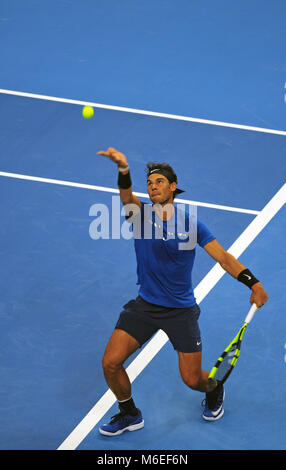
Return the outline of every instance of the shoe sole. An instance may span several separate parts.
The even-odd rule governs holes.
[[[224,412],[224,410],[223,407],[221,411],[218,415],[214,417],[208,417],[204,415],[202,415],[203,419],[207,420],[208,421],[214,421],[219,419],[223,416]]]
[[[142,422],[132,425],[131,425],[114,433],[103,430],[104,429],[99,428],[99,432],[104,435],[108,436],[112,436],[121,435],[123,432],[128,431],[135,431],[140,429],[144,427],[144,420],[140,421]]]

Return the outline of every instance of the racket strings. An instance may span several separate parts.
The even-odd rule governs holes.
[[[224,352],[221,357],[218,361],[218,366],[217,364],[218,369],[215,376],[216,380],[223,382],[225,381],[231,372],[238,358],[240,351],[241,342],[246,326],[247,325],[243,325],[243,326],[236,337],[228,348]]]

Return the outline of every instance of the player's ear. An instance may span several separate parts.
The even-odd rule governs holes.
[[[170,188],[173,193],[173,202],[175,198],[175,192],[177,185],[177,183],[176,182],[172,182],[170,185]]]
[[[171,191],[175,191],[177,186],[177,183],[176,182],[172,182],[171,184],[170,182],[170,187]]]

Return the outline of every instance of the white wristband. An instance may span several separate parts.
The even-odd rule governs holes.
[[[122,173],[129,170],[129,165],[126,166],[128,167],[122,168],[118,167],[118,171]]]

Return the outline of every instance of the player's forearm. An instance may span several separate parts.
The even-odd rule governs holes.
[[[255,277],[249,269],[248,269],[234,257],[228,253],[226,254],[225,260],[220,263],[223,268],[226,271],[235,278],[250,288],[252,292],[250,300],[251,303],[255,302],[257,306],[260,307],[268,300],[268,296],[263,286],[259,280]]]
[[[220,264],[223,269],[227,272],[233,277],[244,284],[252,290],[251,300],[250,298],[251,303],[255,302],[258,307],[264,304],[267,300],[268,296],[259,280],[253,275],[249,269],[248,269],[233,256],[229,253],[228,253],[215,239],[205,245],[204,248],[208,254]]]
[[[226,253],[223,261],[221,262],[220,263],[221,267],[233,277],[237,279],[238,276],[241,272],[242,271],[246,269],[246,267],[235,258],[235,257],[228,253]]]
[[[132,201],[133,196],[132,191],[132,187],[131,187],[127,189],[123,189],[119,188],[120,198],[123,204],[123,205],[130,204],[134,201]]]
[[[132,202],[132,190],[130,172],[128,163],[126,162],[127,163],[123,166],[119,166],[118,164],[118,184],[120,195],[121,200],[124,205]]]
[[[118,165],[118,184],[120,195],[121,200],[124,206],[135,204],[135,205],[140,206],[141,204],[138,198],[133,194],[132,190],[132,186],[130,172],[128,164],[124,167],[126,168],[120,168]]]

